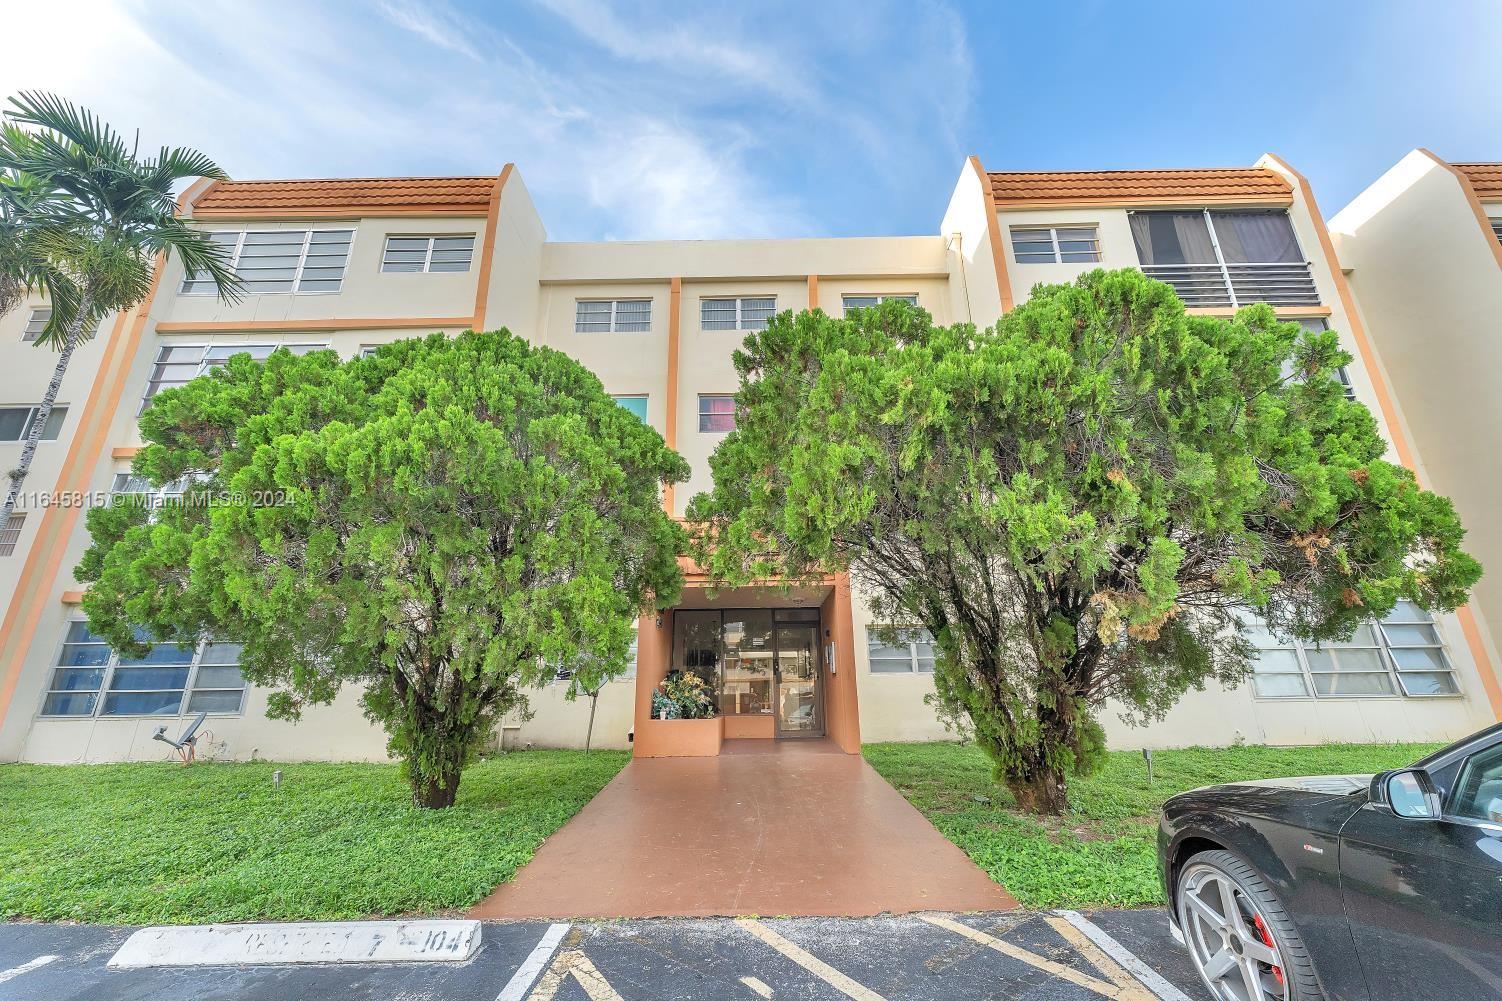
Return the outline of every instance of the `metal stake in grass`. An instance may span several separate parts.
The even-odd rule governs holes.
[[[1146,763],[1147,771],[1147,781],[1149,785],[1153,785],[1153,757],[1151,749],[1145,748],[1141,752]]]
[[[279,792],[281,787],[283,774],[281,770],[274,770],[272,777],[273,785],[275,791]]]

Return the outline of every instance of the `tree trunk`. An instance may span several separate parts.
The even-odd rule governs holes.
[[[600,688],[589,693],[591,702],[589,718],[586,736],[585,750],[587,754],[591,749],[592,737],[592,732],[595,719],[598,698],[600,693]]]
[[[1061,770],[1041,766],[1036,768],[1025,768],[1006,775],[1005,782],[1015,799],[1019,809],[1032,814],[1061,815],[1068,809],[1067,786],[1064,774]]]
[[[413,779],[412,785],[414,805],[419,808],[428,809],[445,809],[454,806],[461,775],[460,770],[456,769],[437,776]]]
[[[37,447],[51,413],[73,353],[79,341],[84,324],[93,307],[92,297],[86,292],[80,300],[78,313],[70,324],[51,379],[33,418],[16,467],[9,472],[9,485],[3,509],[0,513],[0,529],[7,525],[19,499],[21,488],[29,473]]]

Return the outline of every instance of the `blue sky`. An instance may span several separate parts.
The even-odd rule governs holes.
[[[1425,145],[1451,160],[1502,160],[1502,76],[1495,61],[1502,9],[1498,0],[1226,3],[1069,0],[1024,3],[730,2],[624,4],[595,0],[297,2],[137,0],[56,1],[10,7],[4,21],[14,39],[0,65],[0,94],[30,88],[51,89],[97,110],[118,127],[140,129],[144,142],[197,145],[241,178],[497,172],[507,159],[517,162],[554,240],[934,233],[965,156],[974,153],[991,169],[1088,169],[1249,164],[1265,149],[1277,152],[1309,176],[1328,216],[1412,147]]]

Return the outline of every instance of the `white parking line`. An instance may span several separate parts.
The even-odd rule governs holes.
[[[538,977],[546,967],[570,927],[567,923],[552,924],[497,997],[497,1001],[521,1001]]]
[[[43,955],[19,966],[9,969],[0,972],[0,984],[58,960],[61,957],[54,955]]]
[[[771,999],[773,996],[773,991],[769,986],[759,979],[753,976],[745,976],[740,978],[742,983],[753,992],[764,999]]]
[[[820,960],[758,921],[750,919],[738,919],[735,923],[783,955],[855,1001],[885,1001],[881,996]]]
[[[1105,931],[1076,911],[1060,910],[1055,912],[1077,929],[1140,981],[1162,1001],[1191,1001],[1186,995],[1167,981]]]
[[[1094,978],[1062,964],[1037,955],[1013,944],[975,929],[949,918],[932,914],[923,914],[918,917],[929,924],[946,929],[993,950],[1108,998],[1122,999],[1124,990],[1121,986]]]
[[[565,980],[571,975],[591,1001],[625,1001],[622,997],[610,984],[581,950],[575,949],[561,953],[540,979],[535,991],[530,995],[529,1001],[553,1001]]]

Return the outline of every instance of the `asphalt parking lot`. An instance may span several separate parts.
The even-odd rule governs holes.
[[[481,951],[463,964],[107,969],[108,961],[134,928],[28,924],[0,925],[0,999],[202,1001],[245,998],[255,1001],[374,998],[396,1001],[647,1001],[651,999],[805,999],[809,1001],[953,1001],[959,999],[1202,1001],[1206,997],[1183,951],[1169,936],[1161,909],[1064,916],[1022,912],[836,919],[667,919],[551,925],[544,923],[486,924]]]

